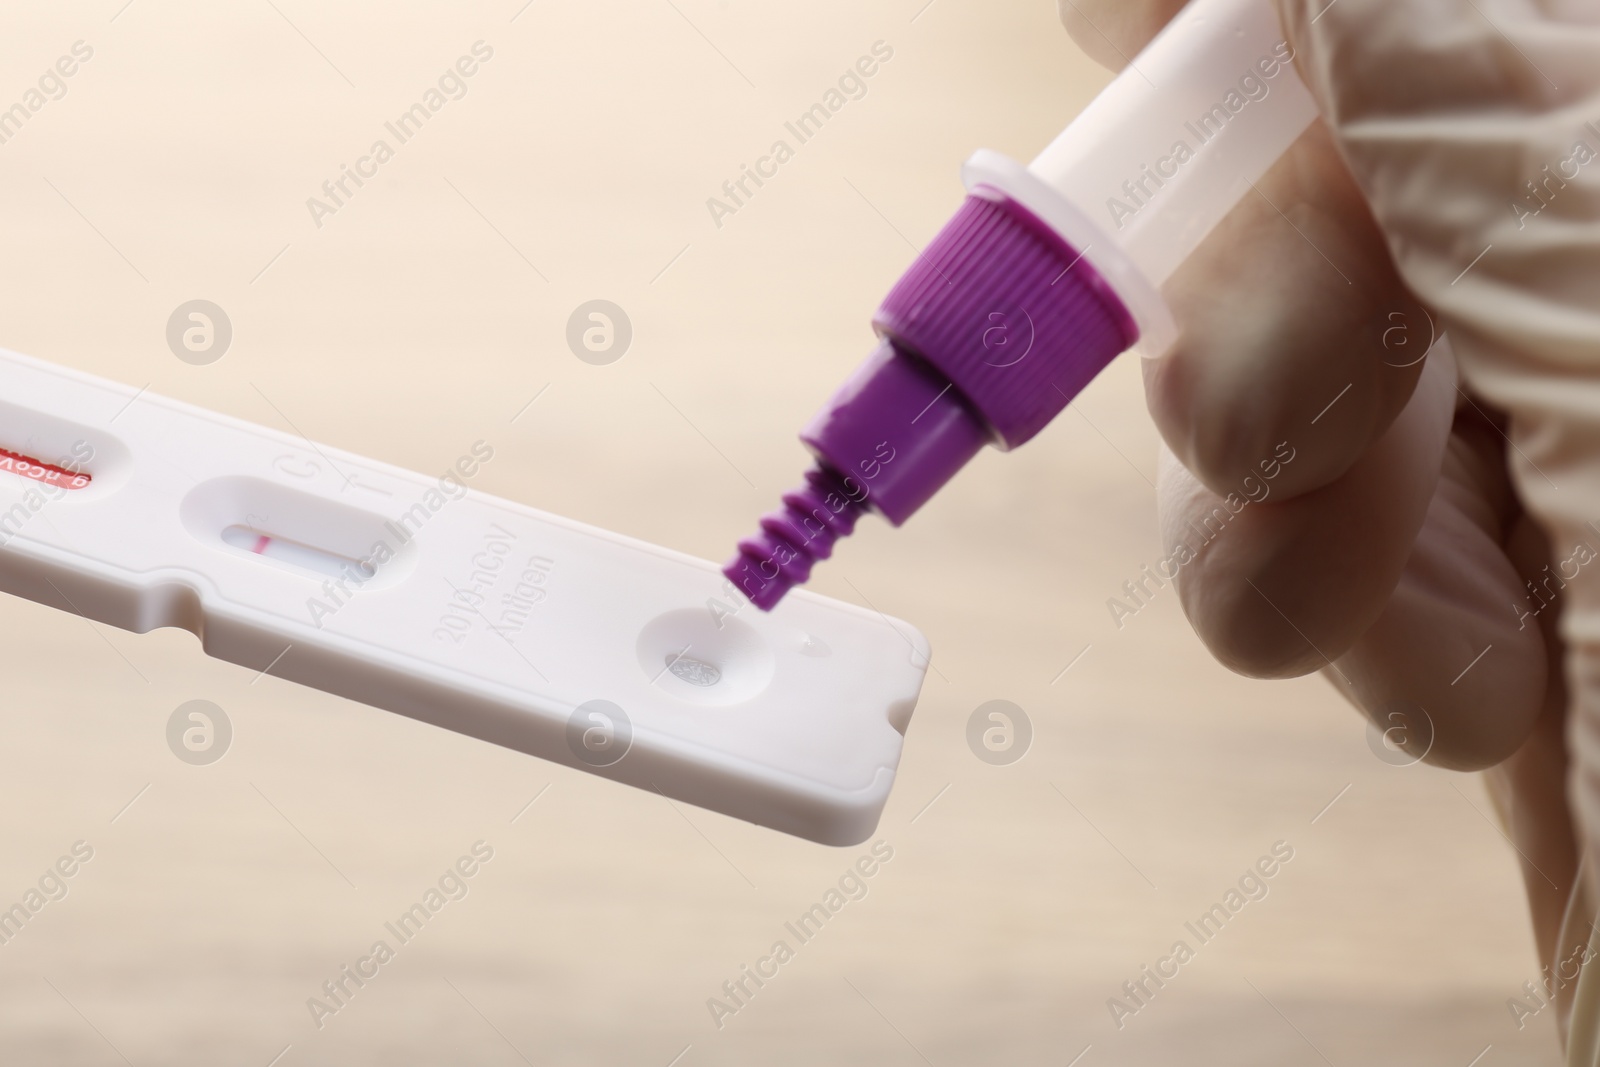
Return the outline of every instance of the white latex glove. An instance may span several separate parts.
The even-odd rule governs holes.
[[[1177,545],[1286,442],[1294,451],[1264,502],[1247,505],[1177,578],[1181,601],[1199,635],[1226,666],[1262,677],[1321,672],[1364,713],[1431,762],[1458,769],[1490,768],[1490,789],[1520,853],[1541,957],[1554,967],[1587,942],[1595,907],[1578,885],[1579,848],[1600,842],[1600,526],[1600,434],[1600,1],[1508,0],[1278,0],[1284,27],[1323,115],[1165,288],[1185,331],[1176,349],[1146,370],[1148,403],[1169,448],[1159,489],[1164,540]],[[1064,23],[1089,53],[1118,68],[1183,4],[1177,0],[1059,0]],[[1573,1063],[1600,1064],[1600,965],[1585,968],[1569,1049]],[[1448,344],[1415,361],[1433,329],[1450,332]],[[1557,995],[1562,1032],[1575,987],[1571,982]]]

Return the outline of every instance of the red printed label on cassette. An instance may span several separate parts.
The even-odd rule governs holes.
[[[70,471],[62,467],[45,463],[12,451],[0,448],[0,471],[7,471],[30,479],[47,483],[67,489],[80,489],[89,485],[93,477],[87,473]]]

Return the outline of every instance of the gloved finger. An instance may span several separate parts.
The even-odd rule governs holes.
[[[1525,602],[1525,579],[1508,554],[1511,529],[1521,521],[1521,511],[1510,488],[1501,431],[1474,401],[1458,404],[1439,482],[1425,521],[1395,589],[1376,622],[1323,673],[1382,730],[1400,723],[1407,750],[1435,765],[1456,770],[1478,770],[1497,764],[1522,748],[1547,704],[1549,657],[1536,598],[1519,612],[1514,606]]]
[[[1276,472],[1262,471],[1263,494],[1216,494],[1166,453],[1158,477],[1158,507],[1164,543],[1171,551],[1160,569],[1176,579],[1180,600],[1192,625],[1217,660],[1241,674],[1283,678],[1310,672],[1343,655],[1379,617],[1398,581],[1434,498],[1455,407],[1455,370],[1446,345],[1439,345],[1424,364],[1424,373],[1409,403],[1383,435],[1350,470],[1322,489],[1281,500],[1275,486],[1301,459],[1291,443]]]
[[[1206,485],[1222,495],[1239,489],[1279,441],[1289,440],[1301,456],[1273,489],[1281,499],[1320,488],[1346,472],[1386,430],[1412,393],[1432,331],[1427,314],[1399,280],[1380,232],[1324,127],[1314,123],[1168,281],[1163,290],[1183,330],[1179,340],[1162,358],[1145,363],[1147,402],[1159,429],[1176,456]]]

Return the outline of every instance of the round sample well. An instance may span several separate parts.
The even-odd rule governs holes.
[[[725,706],[744,702],[760,694],[769,685],[775,671],[775,655],[765,639],[752,626],[731,617],[714,618],[710,610],[690,608],[669,612],[653,619],[644,628],[637,643],[638,661],[649,683],[677,699],[709,706]]]

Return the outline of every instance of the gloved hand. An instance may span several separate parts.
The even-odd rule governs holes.
[[[1587,939],[1594,905],[1580,899],[1565,933],[1562,915],[1578,881],[1579,847],[1600,840],[1600,524],[1600,441],[1600,5],[1562,0],[1278,0],[1286,35],[1323,115],[1164,288],[1184,332],[1173,351],[1145,367],[1148,404],[1166,444],[1158,489],[1164,545],[1197,550],[1175,579],[1184,611],[1214,656],[1238,672],[1277,678],[1319,670],[1394,741],[1441,767],[1491,770],[1490,789],[1519,853],[1542,958],[1554,965]],[[1120,69],[1180,6],[1182,0],[1058,0],[1064,23],[1089,55]],[[1567,802],[1569,713],[1575,829]],[[1559,996],[1561,1023],[1574,990],[1570,982]],[[1432,337],[1450,333],[1422,359]]]

